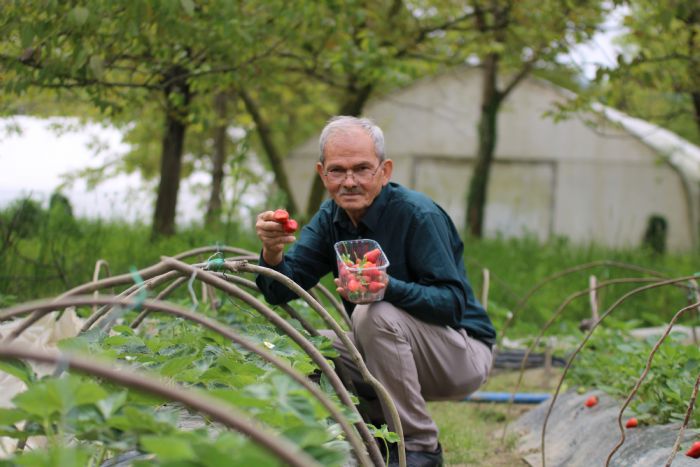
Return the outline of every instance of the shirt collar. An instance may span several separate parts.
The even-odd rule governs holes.
[[[378,195],[374,200],[367,210],[359,223],[358,228],[362,226],[371,231],[376,231],[381,216],[387,204],[394,187],[394,183],[389,183],[383,187]],[[356,230],[347,214],[343,209],[336,205],[337,209],[333,219],[333,222],[348,230]]]

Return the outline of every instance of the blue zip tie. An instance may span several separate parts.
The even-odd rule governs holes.
[[[133,309],[140,311],[142,306],[145,301],[147,297],[147,293],[145,283],[135,267],[133,265],[131,268],[131,274],[135,284],[139,286],[140,290],[135,298]]]

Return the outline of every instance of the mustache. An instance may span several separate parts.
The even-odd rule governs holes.
[[[338,192],[339,195],[347,195],[362,194],[362,190],[361,189],[357,187],[349,188],[341,187],[339,191]]]

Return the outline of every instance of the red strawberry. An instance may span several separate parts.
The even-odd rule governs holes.
[[[284,223],[289,219],[289,215],[287,211],[283,209],[278,209],[274,211],[273,216],[273,220],[279,223]]]
[[[376,263],[379,258],[381,255],[381,251],[378,247],[374,249],[369,251],[364,254],[363,258],[367,261],[374,263]]]
[[[383,275],[382,271],[379,269],[374,268],[367,271],[372,277],[373,279],[377,280],[381,280]]]
[[[296,220],[292,219],[288,219],[283,225],[284,229],[286,233],[291,233],[295,232],[298,228],[298,224]]]
[[[375,293],[385,288],[385,284],[381,282],[372,281],[374,282],[370,282],[368,288],[371,293]]]
[[[625,428],[634,428],[638,426],[638,421],[636,417],[632,417],[628,419],[625,426],[627,427]]]
[[[593,395],[589,397],[588,397],[585,402],[584,405],[589,408],[594,406],[598,404],[598,397],[594,395]]]
[[[360,282],[353,278],[348,282],[347,287],[350,292],[355,292],[359,290],[362,287]]]
[[[700,458],[700,441],[695,441],[691,446],[685,454],[686,456],[694,458]]]

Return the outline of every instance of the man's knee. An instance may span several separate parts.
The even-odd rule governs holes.
[[[387,302],[382,301],[373,303],[368,306],[358,307],[353,313],[353,328],[356,336],[361,336],[364,338],[371,338],[375,337],[380,333],[388,331],[393,334],[398,331],[401,320],[405,318],[406,313]]]

